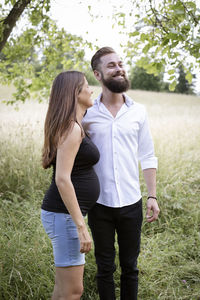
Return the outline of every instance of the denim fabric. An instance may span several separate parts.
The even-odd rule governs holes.
[[[85,255],[82,253],[80,253],[80,244],[77,229],[70,215],[65,213],[58,213],[42,210],[41,211],[41,218],[43,226],[47,234],[51,240],[53,248],[54,260],[56,267],[66,267],[70,266],[83,265],[85,262]]]

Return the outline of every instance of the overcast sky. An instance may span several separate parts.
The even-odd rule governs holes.
[[[56,20],[60,26],[65,28],[69,32],[73,34],[79,35],[91,42],[96,44],[100,47],[105,46],[110,46],[114,48],[121,56],[122,52],[122,48],[120,47],[120,43],[126,42],[126,38],[125,40],[119,32],[119,27],[115,26],[114,28],[112,27],[113,23],[112,17],[113,9],[113,5],[116,4],[116,0],[82,0],[84,1],[76,0],[52,0],[51,10],[52,18]],[[93,21],[89,13],[88,6],[91,6],[92,14],[100,16]],[[117,5],[122,4],[126,6],[131,2],[127,0],[117,0]]]

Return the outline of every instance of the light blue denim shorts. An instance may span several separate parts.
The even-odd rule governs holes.
[[[65,213],[59,213],[46,211],[42,209],[41,212],[41,217],[42,223],[47,234],[51,240],[53,248],[54,262],[56,267],[64,267],[81,265],[85,264],[85,254],[80,252],[80,244],[78,236],[77,228],[70,215]]]

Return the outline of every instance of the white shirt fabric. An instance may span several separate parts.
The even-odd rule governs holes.
[[[142,169],[157,168],[157,159],[154,154],[154,147],[148,123],[146,111],[144,106],[135,102],[124,93],[125,102],[114,118],[113,116],[101,101],[101,94],[95,101],[93,107],[89,108],[83,120],[83,127],[99,150],[100,154],[100,160],[94,167],[100,182],[100,195],[97,202],[106,206],[113,207],[121,207],[133,204],[140,200],[141,194],[139,180],[139,174],[138,161],[140,162]]]

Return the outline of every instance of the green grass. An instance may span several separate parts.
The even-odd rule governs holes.
[[[137,91],[128,91],[130,95],[137,101],[145,104],[147,108],[159,164],[157,179],[159,204],[161,209],[159,220],[153,224],[143,223],[141,253],[139,259],[140,274],[139,279],[139,300],[200,300],[200,162],[200,98],[193,96]],[[44,171],[41,167],[40,159],[43,140],[43,126],[47,105],[31,101],[24,104],[20,104],[17,112],[13,107],[0,104],[0,200],[0,299],[6,300],[49,299],[53,288],[54,278],[54,271],[52,251],[50,242],[45,234],[40,221],[40,207],[44,193],[50,181],[51,171]],[[83,300],[98,300],[95,283],[95,275],[96,269],[93,251],[86,256],[87,261],[85,271]],[[119,267],[115,274],[117,295],[119,300],[119,278],[120,272]],[[9,98],[12,92],[7,88],[1,94],[1,99]],[[143,201],[145,214],[146,189],[141,176],[141,184],[144,197]],[[94,97],[98,94],[100,88],[95,88]],[[120,262],[116,261],[118,267]]]

